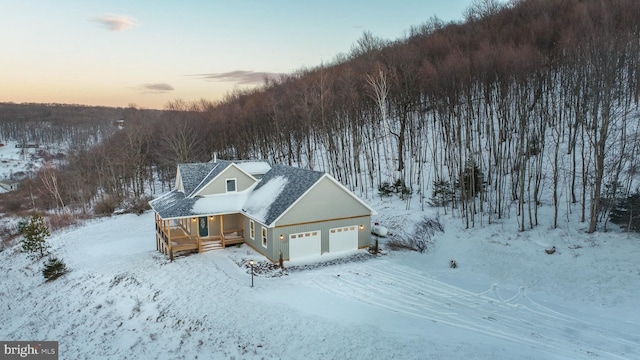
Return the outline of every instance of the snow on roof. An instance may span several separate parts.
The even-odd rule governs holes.
[[[265,161],[243,161],[239,162],[221,161],[217,163],[182,164],[180,168],[180,174],[183,178],[187,177],[189,185],[184,185],[185,193],[175,190],[149,203],[153,209],[164,219],[236,212],[242,212],[268,226],[276,220],[326,173],[279,165],[272,167]],[[234,162],[242,171],[261,171],[269,169],[258,183],[243,192],[201,196],[195,196],[198,190]]]
[[[268,162],[264,161],[240,161],[235,164],[246,172],[253,175],[256,174],[264,174],[268,172],[271,168],[271,166]]]
[[[278,193],[272,193],[272,202],[265,215],[262,219],[264,219],[263,224],[269,226],[281,216],[285,212],[289,209],[291,205],[295,202],[319,180],[325,173],[323,172],[308,170],[282,165],[275,165],[262,179],[253,192],[259,191],[262,187],[269,186],[270,183],[281,177],[287,180],[282,190]]]
[[[214,213],[218,214],[229,213],[235,213],[240,212],[253,188],[251,187],[245,191],[203,196],[197,197],[195,202],[192,207],[191,212],[194,214],[210,214]]]
[[[270,179],[263,185],[253,191],[247,200],[243,210],[249,215],[261,222],[265,223],[267,216],[272,205],[285,188],[289,181],[283,175]]]

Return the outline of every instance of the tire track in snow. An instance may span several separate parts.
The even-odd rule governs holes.
[[[530,299],[522,288],[514,295],[506,300],[501,297],[495,284],[489,289],[481,293],[475,293],[441,282],[412,269],[394,265],[384,267],[376,266],[350,270],[329,278],[317,278],[312,281],[314,286],[342,298],[363,302],[375,307],[412,317],[441,323],[542,349],[574,358],[578,357],[591,358],[594,354],[610,356],[612,358],[627,358],[627,355],[620,355],[619,351],[640,353],[638,340],[617,330],[606,328],[550,309]]]
[[[373,306],[409,316],[449,325],[468,330],[482,333],[491,337],[496,337],[519,343],[537,347],[541,347],[540,342],[532,340],[528,337],[506,332],[501,329],[482,324],[483,320],[496,321],[495,317],[491,314],[478,318],[479,306],[472,306],[472,311],[475,315],[476,320],[469,320],[469,316],[464,314],[459,311],[446,313],[434,309],[440,306],[446,306],[451,304],[442,302],[429,298],[430,293],[426,288],[423,294],[426,304],[421,304],[415,301],[407,301],[406,296],[402,291],[385,291],[378,287],[363,287],[359,282],[345,279],[345,277],[340,277],[340,281],[348,286],[344,288],[333,287],[322,281],[316,280],[315,285],[320,288],[346,299],[356,300]],[[557,347],[558,352],[564,350]],[[549,348],[550,344],[543,346]],[[448,295],[449,300],[452,295]],[[464,305],[460,308],[464,310]]]

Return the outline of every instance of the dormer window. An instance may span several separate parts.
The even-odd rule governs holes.
[[[236,184],[236,179],[226,179],[226,191],[229,192],[235,192],[237,191]]]

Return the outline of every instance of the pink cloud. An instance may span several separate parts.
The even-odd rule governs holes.
[[[126,15],[109,14],[105,14],[93,19],[104,27],[112,31],[123,31],[137,25],[134,19]]]

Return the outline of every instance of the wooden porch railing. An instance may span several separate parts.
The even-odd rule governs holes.
[[[244,243],[243,229],[236,229],[224,230],[218,235],[201,238],[199,234],[193,235],[189,235],[181,227],[170,227],[170,220],[163,220],[156,214],[156,244],[157,250],[168,256],[173,260],[175,252],[193,250],[200,252],[210,248],[212,242],[220,241],[223,248],[229,245],[239,244]],[[203,246],[206,242],[207,246]]]

